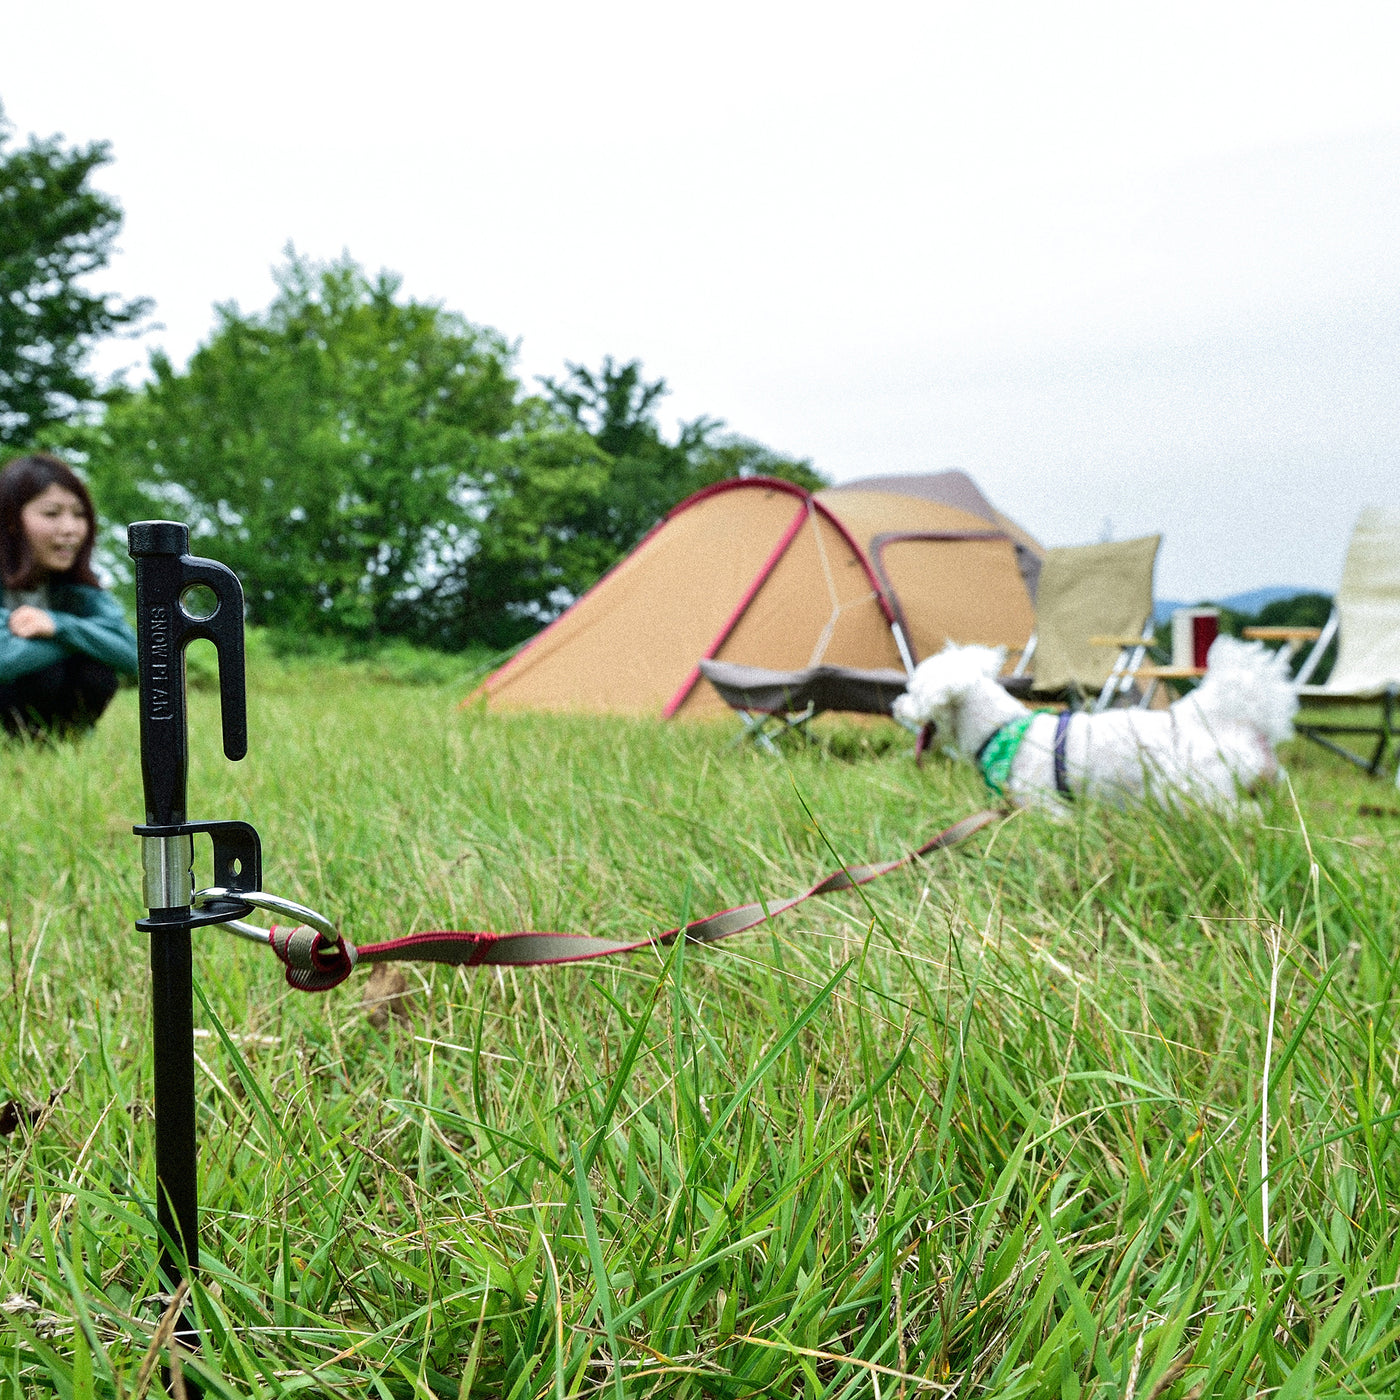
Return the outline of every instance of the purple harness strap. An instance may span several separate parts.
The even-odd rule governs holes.
[[[1067,775],[1067,760],[1066,755],[1068,731],[1074,713],[1066,709],[1058,715],[1053,747],[1054,776],[1056,792],[1071,802],[1074,796],[1069,786]]]

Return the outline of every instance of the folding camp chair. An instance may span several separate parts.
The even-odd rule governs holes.
[[[1152,639],[1153,575],[1160,534],[1126,541],[1047,550],[1041,569],[1036,600],[1037,626],[1012,673],[1002,683],[1019,698],[1063,699],[1076,708],[1092,705],[1097,711],[1135,694],[1135,675],[1140,671]]]
[[[806,735],[806,725],[817,714],[827,710],[889,714],[895,698],[905,690],[908,677],[904,671],[892,669],[860,669],[818,664],[798,671],[782,671],[705,659],[699,662],[700,670],[745,724],[740,739],[749,738],[770,752],[776,752],[775,738],[790,732]]]
[[[1400,509],[1373,507],[1361,511],[1349,545],[1334,609],[1324,628],[1247,628],[1245,636],[1280,641],[1289,647],[1310,639],[1314,643],[1295,680],[1304,714],[1295,722],[1296,731],[1375,777],[1379,772],[1388,747],[1400,741],[1397,713],[1400,708]],[[1376,716],[1369,724],[1350,717],[1344,722],[1324,722],[1308,716],[1310,709],[1345,708],[1376,708]],[[1338,640],[1337,660],[1325,684],[1311,683],[1333,639]],[[1354,752],[1331,736],[1374,736],[1376,742],[1368,754]]]

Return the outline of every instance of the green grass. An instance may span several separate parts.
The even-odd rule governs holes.
[[[1392,1394],[1400,1380],[1400,1159],[1397,1150],[1397,794],[1297,745],[1289,755],[1296,790],[1245,822],[1080,809],[1063,825],[1031,813],[857,892],[820,899],[730,942],[533,972],[409,967],[412,1021],[371,1027],[358,1003],[364,977],[320,998],[289,992],[271,955],[212,930],[196,932],[196,975],[210,1012],[197,1008],[204,1270],[193,1297],[207,1340],[185,1367],[218,1395],[459,1396],[1118,1396]],[[381,663],[283,662],[263,651],[251,664],[251,757],[235,766],[220,757],[214,692],[192,693],[191,816],[251,819],[262,832],[268,888],[326,910],[360,943],[433,927],[541,928],[636,936],[755,896],[801,889],[835,863],[895,856],[984,802],[971,772],[936,761],[919,772],[890,731],[841,727],[779,762],[733,747],[730,728],[484,714],[454,708],[462,684]],[[96,734],[81,746],[0,750],[11,800],[0,847],[0,1032],[5,1096],[52,1112],[0,1141],[6,1200],[0,1395],[134,1396],[158,1315],[146,951],[138,934],[140,791],[133,692],[123,691]],[[1264,1240],[1260,1117],[1267,1103],[1269,1207]]]

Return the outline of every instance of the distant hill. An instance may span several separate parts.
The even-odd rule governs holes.
[[[1169,621],[1172,613],[1176,608],[1198,606],[1218,606],[1249,615],[1257,614],[1262,608],[1271,603],[1318,590],[1295,586],[1275,586],[1256,589],[1220,599],[1188,601],[1158,599],[1154,605],[1154,624],[1159,626]]]

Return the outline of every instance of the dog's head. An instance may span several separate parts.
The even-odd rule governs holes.
[[[1000,673],[1005,660],[1005,649],[978,645],[960,646],[949,643],[942,652],[919,663],[910,679],[906,692],[896,699],[893,709],[894,717],[909,728],[931,730],[929,736],[944,745],[956,742],[959,716],[969,697]]]

